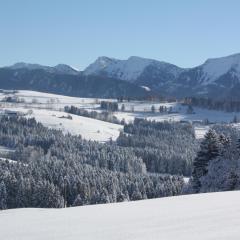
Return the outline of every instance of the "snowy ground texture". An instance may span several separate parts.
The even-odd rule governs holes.
[[[231,192],[202,194],[174,197],[112,204],[96,205],[63,209],[19,209],[0,211],[0,231],[1,239],[6,240],[41,240],[45,239],[58,240],[150,240],[219,240],[239,240],[240,234],[240,191]]]
[[[118,136],[123,127],[124,126],[101,121],[94,119],[72,115],[72,120],[60,117],[65,117],[69,114],[64,113],[63,110],[64,106],[71,105],[91,111],[101,111],[99,108],[101,101],[106,99],[86,98],[79,98],[53,94],[31,91],[21,90],[14,94],[10,93],[8,94],[0,93],[0,100],[7,96],[15,96],[20,99],[24,99],[25,103],[0,103],[2,109],[5,109],[19,111],[26,113],[30,110],[32,110],[32,114],[27,117],[34,117],[45,126],[62,130],[66,133],[68,132],[75,135],[82,135],[82,137],[88,140],[94,140],[102,142],[108,141],[111,139],[115,140]],[[213,123],[228,123],[232,121],[235,115],[240,119],[240,113],[229,113],[221,111],[217,111],[197,108],[194,109],[195,114],[187,114],[187,107],[183,106],[179,103],[163,103],[147,101],[131,101],[129,102],[124,102],[125,108],[124,112],[119,111],[113,114],[120,120],[125,119],[126,122],[133,121],[135,117],[144,118],[149,120],[162,121],[166,120],[171,121],[191,121],[189,122],[208,120]],[[195,124],[196,138],[202,138],[208,130],[210,126],[199,125]],[[168,108],[172,108],[173,113],[158,113],[159,106],[165,106]],[[152,114],[151,109],[152,105],[155,105],[156,112]],[[109,101],[116,101],[116,99],[107,99]],[[119,103],[119,108],[121,108],[122,103]],[[240,127],[238,123],[236,127]]]

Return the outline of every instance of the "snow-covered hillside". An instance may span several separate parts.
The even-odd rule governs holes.
[[[94,63],[89,65],[85,70],[84,73],[88,75],[94,74],[95,75],[100,73],[103,72],[107,73],[108,76],[119,78],[119,79],[133,81],[137,79],[143,71],[145,67],[152,63],[154,60],[147,59],[136,57],[130,57],[129,59],[125,60],[119,60],[111,58],[105,57],[99,57]]]
[[[153,65],[158,69],[164,69],[169,72],[170,71],[172,71],[172,74],[176,74],[176,67],[173,65],[167,63],[149,59],[133,56],[131,57],[130,57],[126,60],[120,60],[112,58],[104,57],[99,57],[95,62],[91,64],[84,70],[84,74],[89,75],[93,75],[104,74],[110,77],[116,78],[133,82],[139,78],[140,76],[148,66]],[[168,69],[171,65],[172,69]]]
[[[233,97],[238,98],[238,91],[240,79],[240,54],[235,54],[229,56],[209,59],[199,66],[191,68],[181,68],[172,64],[155,60],[136,57],[131,57],[126,60],[121,60],[105,57],[101,57],[87,67],[84,71],[84,75],[106,76],[128,81],[140,86],[145,86],[161,95],[180,97],[182,98],[188,96],[206,96],[211,98],[222,99]]]
[[[73,105],[78,107],[85,108],[91,110],[100,105],[95,102],[100,101],[93,98],[78,98],[39,92],[21,90],[16,93],[12,94],[7,94],[7,96],[11,96],[15,96],[20,99],[24,99],[24,103],[14,104],[15,103],[3,104],[1,106],[3,110],[10,110],[24,113],[28,113],[30,109],[32,114],[28,114],[27,117],[34,117],[37,121],[41,122],[44,126],[56,129],[60,129],[65,133],[70,133],[74,135],[81,135],[85,139],[89,140],[93,140],[103,142],[109,141],[110,139],[115,140],[118,136],[123,127],[122,125],[115,124],[94,119],[68,114],[63,111],[64,106],[69,105]],[[0,92],[0,100],[6,97],[6,95]],[[71,115],[72,119],[67,118],[68,115]]]
[[[67,105],[72,105],[83,108],[90,108],[88,109],[94,108],[98,105],[97,102],[102,101],[117,101],[113,99],[108,99],[86,98],[72,97],[68,96],[41,92],[24,90],[20,90],[12,94],[10,90],[7,95],[4,93],[0,93],[0,100],[1,100],[5,97],[16,97],[24,100],[24,103],[30,103],[34,106],[45,108],[49,108],[50,107],[56,109],[62,108]]]
[[[65,133],[70,133],[73,135],[81,135],[84,139],[103,142],[109,141],[110,139],[115,140],[119,135],[123,127],[122,125],[115,124],[94,119],[65,113],[63,112],[47,110],[43,109],[39,110],[35,108],[30,116],[30,117],[34,117],[37,121],[41,122],[44,126],[56,129],[60,129]],[[69,114],[72,118],[71,120],[67,118]]]
[[[72,134],[80,134],[87,139],[105,142],[112,138],[113,140],[117,138],[123,127],[119,125],[88,118],[74,115],[72,115],[72,120],[66,118],[68,114],[63,111],[64,106],[69,105],[67,106],[73,105],[79,108],[83,108],[89,111],[95,111],[100,112],[100,101],[116,101],[116,99],[106,99],[84,98],[71,97],[60,95],[38,92],[21,90],[13,94],[11,93],[8,94],[0,93],[0,100],[7,96],[16,97],[20,99],[24,99],[24,103],[1,103],[3,109],[19,111],[26,113],[30,110],[32,110],[32,114],[27,117],[34,117],[46,126],[62,130],[65,132],[69,132]],[[240,120],[240,113],[233,113],[203,109],[199,108],[194,108],[195,114],[187,114],[187,106],[182,106],[181,103],[176,102],[168,103],[163,103],[147,101],[132,101],[128,102],[119,103],[119,109],[121,109],[121,105],[125,104],[125,112],[120,111],[113,113],[120,121],[124,118],[126,122],[132,121],[136,118],[145,118],[149,120],[162,121],[191,121],[189,122],[208,120],[214,123],[230,123],[236,115]],[[202,138],[209,128],[209,126],[201,125],[195,125],[196,135],[197,138]],[[161,105],[168,109],[172,108],[172,113],[159,113],[158,109]],[[153,105],[155,108],[155,113],[150,112]],[[239,123],[234,126],[239,127]]]
[[[238,240],[240,235],[240,228],[239,224],[240,216],[240,191],[230,192],[203,194],[183,196],[141,201],[79,207],[64,209],[17,209],[0,211],[0,225],[1,239],[6,240],[40,240],[44,239],[59,240],[94,240],[98,239],[105,240],[154,240],[158,239],[169,240]]]
[[[51,128],[61,130],[65,133],[69,133],[73,135],[81,135],[84,139],[96,141],[103,142],[109,141],[110,139],[115,140],[119,135],[124,126],[120,125],[102,121],[95,119],[79,116],[65,113],[65,112],[46,109],[26,108],[19,107],[15,108],[10,108],[8,107],[3,109],[25,113],[27,114],[29,110],[33,111],[25,117],[31,118],[34,117],[37,121],[41,123],[45,126]],[[71,116],[72,119],[69,119],[68,116]]]
[[[206,80],[204,83],[205,84],[211,83],[221,76],[221,75],[225,74],[232,69],[234,69],[236,74],[240,77],[240,54],[236,54],[225,57],[209,59],[202,65],[202,67]]]
[[[198,82],[204,85],[213,83],[216,79],[234,69],[236,76],[240,77],[240,54],[234,54],[229,56],[217,58],[213,58],[209,59],[203,64],[194,68],[183,69],[168,63],[163,62],[155,60],[132,56],[125,60],[120,60],[112,58],[104,57],[99,57],[95,62],[91,64],[85,69],[84,73],[87,75],[96,75],[104,73],[108,76],[117,78],[133,82],[139,78],[144,71],[146,67],[151,65],[155,70],[151,70],[151,71],[147,77],[151,79],[153,77],[158,81],[161,79],[161,75],[165,73],[171,74],[177,78],[180,73],[188,74],[188,72],[197,71],[196,78],[200,77],[202,81]],[[156,69],[160,69],[161,71],[159,77],[151,75],[156,75]],[[179,84],[176,78],[172,86],[173,88],[175,83]],[[200,68],[202,72],[202,75],[198,73]],[[196,84],[198,79],[195,79]],[[158,83],[161,85],[161,81]]]

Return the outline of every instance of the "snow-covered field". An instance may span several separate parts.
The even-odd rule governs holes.
[[[97,102],[107,99],[89,98],[85,98],[71,97],[67,96],[48,93],[33,91],[24,90],[20,90],[16,92],[18,93],[10,94],[12,93],[5,95],[4,93],[0,93],[0,100],[7,96],[12,97],[14,96],[24,101],[26,104],[21,104],[19,105],[24,105],[28,104],[30,102],[33,107],[46,108],[52,108],[57,109],[62,108],[67,105],[73,105],[79,107],[90,108],[94,108],[98,106]],[[109,99],[106,101],[115,101],[113,100],[109,100]]]
[[[0,238],[4,240],[40,240],[44,239],[59,240],[151,240],[220,240],[238,240],[240,235],[240,191],[226,192],[183,196],[141,201],[79,207],[64,209],[17,209],[0,211]]]
[[[136,117],[144,117],[151,120],[162,121],[166,120],[175,121],[202,121],[207,119],[211,122],[222,123],[228,123],[232,121],[235,115],[240,118],[240,113],[233,113],[197,108],[194,107],[194,114],[187,114],[187,107],[183,106],[179,103],[160,103],[144,102],[146,103],[138,102],[131,102],[129,103],[124,103],[126,107],[126,110],[130,111],[133,106],[134,108],[134,112],[119,112],[115,114],[119,119],[126,118],[124,119],[128,121],[132,121]],[[168,108],[172,107],[172,111],[175,112],[170,114],[166,113],[158,113],[159,106],[163,106]],[[151,108],[153,104],[156,110],[156,113],[151,113]],[[120,105],[121,107],[121,102]]]
[[[0,153],[8,153],[14,151],[14,150],[0,145]]]
[[[115,124],[94,119],[65,113],[65,112],[51,110],[45,109],[32,109],[32,113],[25,117],[34,117],[37,121],[42,123],[44,126],[52,128],[61,130],[65,133],[70,133],[74,135],[81,135],[85,139],[89,140],[93,140],[103,142],[109,141],[110,139],[115,140],[118,136],[123,127],[122,125]],[[19,111],[23,113],[27,113],[29,109],[24,108],[20,107],[14,108],[7,108],[15,111]],[[69,114],[73,119],[67,119]]]
[[[15,96],[20,99],[24,99],[24,103],[0,103],[2,109],[18,110],[19,111],[26,112],[31,109],[33,113],[31,116],[35,118],[46,126],[58,129],[62,129],[65,132],[69,132],[76,135],[81,134],[86,139],[105,142],[112,138],[113,140],[117,138],[123,126],[88,118],[72,115],[73,119],[59,118],[68,115],[62,111],[65,105],[71,105],[91,111],[93,110],[100,111],[99,106],[99,102],[106,99],[84,98],[71,97],[67,96],[46,93],[31,91],[21,90],[13,94],[12,93],[5,95],[4,93],[0,93],[0,100],[7,96]],[[120,111],[113,114],[120,120],[125,119],[126,122],[133,121],[135,117],[144,118],[151,120],[160,121],[168,120],[169,121],[187,121],[196,122],[208,119],[208,121],[216,123],[228,123],[232,121],[235,115],[240,118],[240,113],[230,113],[219,111],[210,110],[198,108],[194,108],[195,114],[187,114],[187,107],[176,102],[170,103],[163,103],[147,101],[132,101],[128,102],[119,103],[119,109],[121,109],[121,105],[125,104],[125,112]],[[196,136],[198,138],[202,138],[209,128],[209,126],[199,125],[195,124]],[[171,108],[173,113],[159,113],[158,110],[160,106]],[[150,108],[154,105],[156,112],[152,113]],[[107,99],[109,101],[116,101],[116,99]],[[236,127],[240,127],[237,124]]]
[[[33,117],[44,125],[55,129],[59,129],[66,133],[70,133],[74,135],[81,135],[85,139],[90,140],[94,140],[102,142],[108,141],[111,137],[113,141],[118,137],[121,130],[123,126],[90,118],[83,117],[65,113],[64,112],[44,110],[45,109],[34,109],[31,117]],[[66,118],[69,114],[72,118],[71,120]]]

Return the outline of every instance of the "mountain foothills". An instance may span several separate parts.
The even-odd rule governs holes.
[[[178,98],[196,96],[226,99],[226,98],[239,99],[240,81],[240,54],[236,54],[225,57],[209,59],[201,65],[193,68],[181,68],[172,64],[155,60],[142,58],[133,56],[125,60],[121,60],[105,57],[100,57],[83,71],[78,71],[67,65],[61,64],[54,67],[44,66],[36,64],[17,63],[9,67],[0,68],[0,88],[15,89],[25,89],[43,91],[74,96],[93,97],[117,97],[121,96],[130,97],[165,96]]]
[[[18,67],[0,68],[0,88],[5,89],[14,89],[19,90],[24,89],[65,95],[79,97],[91,97],[114,98],[121,96],[130,96],[136,98],[146,97],[149,93],[143,88],[134,84],[126,82],[126,81],[99,76],[86,76],[71,69],[65,65],[58,65],[55,67],[47,67],[33,64],[23,64],[21,68],[19,68],[20,64],[14,64]]]

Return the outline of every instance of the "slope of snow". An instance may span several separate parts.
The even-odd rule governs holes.
[[[78,71],[71,67],[71,66],[64,64],[59,64],[53,67],[56,72],[59,73],[67,74],[71,74],[75,75],[78,74]]]
[[[96,61],[91,64],[84,70],[85,74],[89,75],[98,73],[106,68],[110,65],[113,64],[117,64],[118,60],[116,59],[103,56],[102,57],[98,57]]]
[[[107,122],[101,121],[95,119],[78,116],[64,113],[64,112],[46,110],[42,109],[40,110],[34,109],[31,117],[33,117],[40,122],[45,126],[56,129],[60,129],[65,133],[70,133],[74,135],[81,135],[85,139],[89,140],[93,140],[103,142],[109,141],[110,139],[114,140],[118,137],[121,130],[122,130],[123,126]],[[65,118],[69,115],[71,115],[72,120]]]
[[[204,194],[183,196],[133,202],[79,207],[64,209],[19,209],[0,211],[0,225],[1,239],[6,240],[41,240],[45,239],[58,240],[150,240],[225,240],[238,240],[240,235],[240,191],[231,192]]]
[[[204,74],[205,73],[207,80],[205,83],[205,84],[209,83],[213,81],[222,75],[226,73],[233,68],[238,72],[238,73],[240,77],[240,54],[236,54],[232,55],[225,57],[210,59],[208,59],[202,66]]]
[[[22,112],[22,113],[26,113],[30,110],[32,110],[32,114],[25,116],[30,118],[34,117],[37,121],[41,123],[45,126],[50,128],[62,130],[65,133],[70,133],[73,135],[81,135],[84,139],[102,142],[110,141],[110,137],[114,141],[119,135],[123,127],[122,125],[115,124],[94,119],[65,113],[65,112],[51,110],[45,109],[33,109],[18,107],[13,108],[3,108],[6,109]],[[66,118],[69,114],[73,118],[71,119]]]
[[[196,139],[200,139],[204,138],[205,134],[207,133],[210,128],[209,126],[195,126],[194,130],[195,128],[195,133]]]
[[[0,100],[7,96],[14,96],[24,100],[27,103],[31,103],[34,101],[37,103],[34,105],[39,105],[40,108],[41,104],[50,104],[55,108],[61,108],[67,105],[72,105],[83,108],[92,108],[96,107],[96,103],[100,101],[117,101],[113,99],[105,99],[87,98],[83,98],[73,97],[61,95],[54,94],[41,92],[25,90],[18,90],[17,93],[4,95],[6,94],[0,92]]]
[[[113,77],[132,82],[138,78],[146,67],[153,63],[156,63],[165,65],[166,63],[156,61],[156,60],[149,59],[133,56],[131,57],[130,57],[126,60],[119,60],[111,58],[103,57],[98,58],[94,63],[89,65],[84,71],[85,75],[98,74],[102,72],[106,72],[108,76]]]

